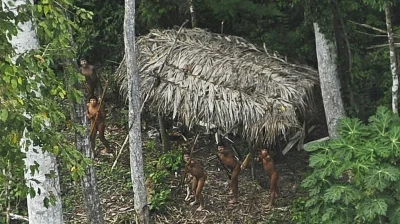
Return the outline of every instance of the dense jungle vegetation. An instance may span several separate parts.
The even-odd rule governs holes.
[[[153,29],[178,29],[187,20],[186,28],[198,27],[214,33],[239,36],[292,62],[318,69],[318,64],[313,23],[317,21],[328,40],[334,41],[337,47],[339,77],[346,116],[338,126],[338,138],[327,141],[311,143],[300,152],[294,148],[282,156],[286,142],[282,140],[272,151],[280,177],[277,205],[272,209],[264,208],[269,199],[268,190],[269,182],[260,165],[255,164],[255,171],[245,170],[240,174],[239,185],[241,201],[237,206],[224,203],[229,196],[225,186],[226,174],[216,158],[214,134],[199,125],[189,131],[180,126],[180,120],[165,115],[170,151],[164,151],[156,130],[159,126],[157,112],[145,104],[142,113],[142,131],[145,174],[151,184],[147,185],[151,221],[155,223],[400,223],[400,170],[399,165],[400,151],[399,116],[391,111],[393,82],[385,12],[386,3],[391,5],[391,20],[396,51],[400,45],[400,2],[396,0],[363,0],[355,1],[333,0],[148,0],[136,2],[135,37],[145,36]],[[129,163],[129,150],[125,149],[116,162],[116,156],[102,156],[92,161],[85,158],[74,146],[75,134],[83,129],[73,121],[72,102],[82,100],[84,93],[69,88],[71,81],[85,82],[73,65],[83,56],[96,67],[105,91],[104,101],[107,114],[106,135],[115,151],[120,150],[129,131],[127,101],[120,93],[120,87],[115,73],[124,57],[124,0],[39,0],[28,6],[34,14],[21,10],[20,16],[13,16],[3,5],[0,15],[0,157],[0,223],[25,223],[28,215],[26,198],[36,193],[24,184],[24,155],[21,151],[21,142],[27,130],[31,131],[32,144],[39,144],[46,150],[57,156],[64,221],[68,223],[87,223],[82,193],[81,178],[88,163],[96,168],[101,202],[106,223],[136,223]],[[178,192],[183,166],[182,152],[191,149],[196,133],[200,133],[195,155],[209,173],[209,181],[204,190],[208,211],[197,212],[184,201],[184,189]],[[17,60],[17,67],[13,58],[15,53],[8,40],[17,33],[17,22],[34,18],[40,48]],[[321,91],[317,90],[314,95],[316,116],[307,118],[316,128],[303,137],[304,143],[327,136]],[[242,159],[248,152],[248,142],[239,135],[231,136]],[[191,20],[190,4],[193,4],[196,15],[196,24]],[[42,98],[35,98],[34,86],[41,90]],[[43,202],[45,207],[57,199],[50,197]],[[53,125],[43,128],[48,120]],[[36,163],[30,170],[37,170]]]

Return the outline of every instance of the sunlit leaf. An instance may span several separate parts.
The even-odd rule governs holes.
[[[6,122],[8,117],[8,110],[6,109],[1,109],[0,116],[0,120],[3,120],[1,121]]]

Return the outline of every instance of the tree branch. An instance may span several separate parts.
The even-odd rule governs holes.
[[[21,215],[11,213],[7,214],[9,215],[11,219],[16,220],[23,220],[29,222],[29,218]],[[3,213],[4,215],[8,215],[4,212]]]
[[[387,32],[384,30],[380,29],[376,27],[370,26],[372,25],[358,23],[350,20],[348,21],[350,22],[359,26],[360,26],[374,30],[383,34],[387,35]]]
[[[367,49],[371,49],[378,48],[387,47],[390,45],[388,44],[381,44],[377,45],[372,45],[372,46],[365,48]],[[400,43],[394,43],[395,48],[396,47],[400,47]]]
[[[386,39],[387,35],[384,35],[372,34],[360,31],[358,31],[356,30],[355,32],[369,36],[374,37],[385,37]]]

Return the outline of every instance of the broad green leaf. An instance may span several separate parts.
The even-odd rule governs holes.
[[[400,223],[400,205],[393,205],[395,206],[390,206],[388,212],[389,216],[388,214],[390,221],[390,223]]]
[[[57,94],[57,90],[55,89],[51,89],[50,91],[50,95],[54,96],[55,95]]]
[[[6,109],[2,109],[0,115],[0,120],[3,120],[1,121],[6,122],[8,117],[8,110]]]
[[[346,139],[352,141],[356,140],[360,137],[364,135],[365,135],[365,125],[358,119],[351,118],[353,119],[347,118],[345,118],[340,121],[338,130],[340,138]]]
[[[21,103],[19,104],[24,105],[24,102],[22,98],[17,98],[18,103]]]
[[[348,185],[334,185],[327,189],[324,195],[324,200],[333,204],[334,203],[339,200],[343,201],[345,205],[347,205],[352,202],[353,202],[357,199],[361,198],[361,193],[352,187]]]
[[[46,15],[47,15],[50,9],[51,8],[47,5],[46,4],[43,8],[45,16]]]
[[[319,153],[312,155],[309,160],[309,166],[312,167],[316,168],[319,167],[325,167],[325,166],[329,159],[329,156],[325,154]]]
[[[11,84],[12,88],[16,89],[18,85],[17,82],[17,80],[16,79],[12,79],[11,82]]]
[[[59,91],[58,93],[60,97],[60,98],[64,99],[65,95],[65,91]]]
[[[332,220],[336,215],[337,217],[338,212],[336,208],[330,208],[326,209],[326,210],[322,216],[322,221],[325,222],[328,220],[332,221]]]
[[[372,170],[369,175],[365,176],[365,183],[367,188],[372,189],[377,189],[381,192],[382,192],[386,189],[385,188],[389,186],[390,182],[394,182],[398,180],[400,176],[400,169],[392,166],[386,165],[387,166],[378,167]]]
[[[4,71],[4,74],[7,76],[14,76],[13,68],[11,66],[7,66]]]
[[[378,215],[385,215],[387,210],[388,206],[385,200],[379,198],[375,199],[371,199],[367,198],[360,203],[359,210],[359,215],[366,221],[371,221]]]
[[[341,195],[345,189],[345,187],[343,186],[338,185],[334,185],[327,189],[324,195],[324,201],[333,203],[340,199],[341,197]]]
[[[6,73],[3,77],[3,81],[4,80],[6,84],[9,84],[11,79],[10,76],[9,77]]]

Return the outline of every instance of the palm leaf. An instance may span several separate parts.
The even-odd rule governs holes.
[[[306,108],[310,110],[309,105],[312,101],[312,88],[319,83],[317,71],[309,67],[291,63],[276,54],[270,54],[267,50],[259,48],[242,38],[234,36],[226,36],[207,32],[201,29],[183,29],[177,38],[177,30],[152,30],[148,35],[139,37],[137,42],[139,71],[141,78],[142,99],[146,99],[151,106],[167,114],[172,113],[173,117],[177,117],[190,127],[201,122],[216,125],[219,129],[236,133],[240,131],[243,137],[255,143],[272,144],[280,134],[289,138],[303,127],[298,121],[299,116],[306,113]],[[127,97],[127,83],[125,58],[116,72],[121,88],[121,93]],[[174,46],[165,66],[159,75],[158,72],[172,46]],[[236,125],[237,127],[231,130]]]

